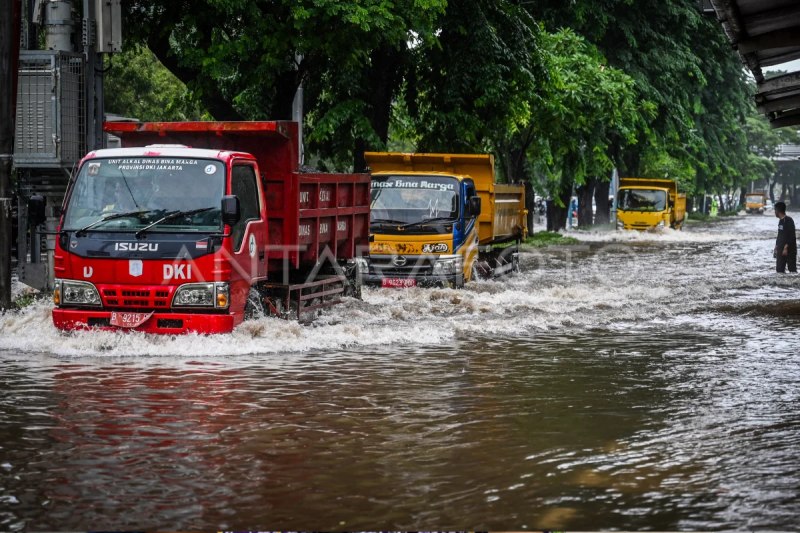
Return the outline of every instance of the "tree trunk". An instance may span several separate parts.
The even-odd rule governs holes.
[[[588,179],[587,183],[577,188],[578,206],[578,221],[580,226],[585,227],[593,225],[592,198],[594,194],[594,179]]]
[[[396,47],[386,45],[373,51],[371,55],[371,65],[367,74],[368,78],[366,99],[371,106],[368,114],[371,125],[383,145],[387,142],[393,101],[400,77],[402,73],[403,46]],[[377,149],[378,147],[368,146],[365,141],[357,139],[354,149],[354,168],[356,173],[365,170],[364,149]]]
[[[788,190],[787,184],[783,183],[782,186],[781,193],[779,201],[784,202],[785,202]]]
[[[687,197],[686,210],[687,215],[693,212],[694,202],[695,202],[695,198],[696,197],[692,196],[691,197]]]
[[[597,207],[595,215],[594,224],[599,226],[610,224],[610,211],[611,207],[609,204],[610,188],[611,184],[610,181],[600,178],[595,178],[595,202]]]
[[[567,187],[563,187],[559,193],[559,197],[564,207],[558,206],[555,200],[552,202],[553,206],[553,217],[552,231],[558,231],[566,228],[569,208],[571,200],[572,186]],[[550,215],[548,217],[548,227],[550,224]],[[548,215],[549,215],[550,211],[548,207]]]
[[[357,137],[354,141],[354,149],[353,156],[354,160],[353,167],[353,173],[362,173],[367,171],[367,166],[364,154],[366,150],[366,144],[364,140]]]
[[[740,192],[739,202],[739,206],[745,206],[746,202],[747,187],[741,187]]]
[[[554,226],[555,215],[554,200],[553,198],[548,197],[546,201],[546,229],[549,233],[555,231]]]
[[[774,190],[775,183],[776,184],[774,180],[770,180],[769,183],[769,196],[772,203],[776,202],[775,201]]]
[[[178,54],[171,54],[170,32],[163,32],[153,29],[147,43],[148,47],[165,67],[181,81],[188,86],[197,81],[200,74],[198,70],[180,66]],[[231,103],[224,97],[216,84],[212,83],[205,83],[200,98],[203,107],[218,121],[240,121],[244,118],[235,110]]]

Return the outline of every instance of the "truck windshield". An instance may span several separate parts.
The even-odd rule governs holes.
[[[618,209],[625,211],[648,211],[659,212],[666,210],[666,192],[662,190],[640,189],[624,189],[619,192]]]
[[[182,232],[186,231],[201,232],[219,231],[221,224],[221,201],[226,183],[224,163],[215,160],[197,159],[135,157],[120,159],[93,159],[84,164],[77,178],[66,209],[64,224],[64,230],[77,230],[93,224],[91,231],[137,231],[173,212],[198,210],[211,207],[207,210],[183,217],[177,217],[165,221],[151,231]]]
[[[371,221],[375,223],[386,222],[405,224],[424,222],[431,219],[453,219],[459,217],[459,181],[451,177],[427,176],[401,176],[374,176],[372,180],[371,199]]]
[[[764,200],[763,196],[757,195],[748,195],[746,198],[746,203],[755,204],[762,204]]]

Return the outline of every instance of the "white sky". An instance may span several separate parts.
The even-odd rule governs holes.
[[[775,71],[775,70],[791,72],[800,71],[800,60],[796,60],[789,62],[774,66],[768,67],[763,68],[763,71]]]

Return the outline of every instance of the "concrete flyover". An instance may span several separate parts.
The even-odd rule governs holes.
[[[757,83],[758,91],[755,97],[758,111],[767,116],[773,128],[800,125],[800,70],[768,79],[762,74],[762,68],[774,66],[800,59],[800,0],[701,0],[707,10],[713,10],[732,44],[738,51],[745,65],[752,73]]]

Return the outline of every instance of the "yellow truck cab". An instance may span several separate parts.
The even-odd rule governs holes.
[[[631,229],[643,231],[648,229],[668,227],[674,229],[682,229],[685,220],[686,208],[686,195],[677,193],[677,182],[670,180],[653,179],[621,178],[619,190],[617,197],[617,229]]]
[[[362,281],[366,284],[400,288],[416,286],[447,286],[460,287],[477,277],[499,276],[519,269],[518,246],[496,247],[500,244],[519,242],[527,235],[524,186],[496,184],[493,155],[417,154],[367,152],[364,156],[372,174],[370,241],[369,257],[361,267]]]
[[[765,212],[766,202],[766,194],[762,193],[748,193],[746,197],[745,209],[747,214],[755,213],[762,214]]]

